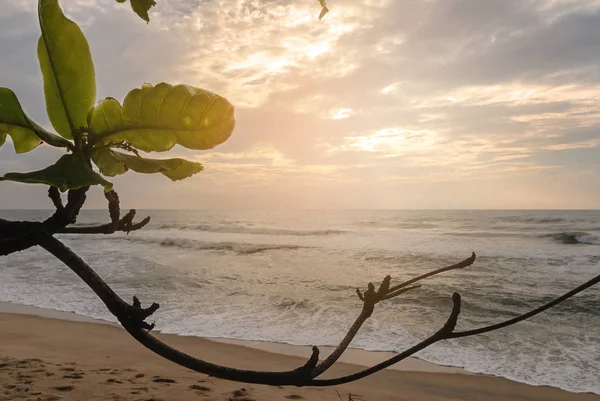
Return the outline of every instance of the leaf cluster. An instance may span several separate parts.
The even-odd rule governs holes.
[[[204,150],[212,148],[228,139],[235,128],[234,107],[224,98],[206,90],[185,85],[172,85],[161,83],[155,86],[146,84],[129,92],[122,105],[114,98],[103,99],[96,104],[96,87],[94,66],[88,42],[78,25],[66,17],[56,0],[39,0],[38,14],[41,33],[38,43],[37,52],[43,80],[47,114],[55,133],[39,125],[26,115],[14,92],[7,88],[0,88],[0,147],[11,137],[16,153],[27,153],[43,143],[68,151],[56,163],[41,170],[24,173],[6,173],[0,180],[45,184],[58,188],[62,191],[100,184],[108,191],[113,185],[102,176],[111,177],[130,171],[149,174],[160,173],[174,181],[187,178],[203,170],[203,166],[199,163],[179,158],[155,159],[142,156],[140,152],[167,152],[177,145],[191,149]],[[131,0],[134,10],[139,1]]]

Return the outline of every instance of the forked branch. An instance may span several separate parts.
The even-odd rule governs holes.
[[[120,219],[120,204],[118,194],[113,190],[104,193],[108,201],[108,206],[111,222],[103,225],[80,227],[72,226],[63,228],[58,231],[58,233],[69,234],[112,234],[118,231],[126,232],[127,233],[141,229],[148,224],[151,218],[149,216],[137,223],[133,223],[133,220],[136,214],[136,210],[132,209]]]
[[[411,290],[420,288],[420,285],[408,287],[408,285],[413,284],[423,279],[445,272],[466,267],[472,265],[477,257],[474,252],[470,257],[456,264],[432,271],[402,283],[390,288],[391,276],[387,275],[376,292],[373,283],[369,283],[367,291],[363,294],[359,289],[355,289],[360,300],[363,301],[363,307],[360,314],[352,325],[342,341],[327,358],[316,366],[312,373],[313,378],[318,376],[330,368],[341,356],[345,351],[364,323],[373,313],[375,305],[381,301],[391,299]]]
[[[346,383],[366,377],[390,366],[437,342],[447,339],[470,336],[494,330],[508,326],[535,315],[551,307],[600,282],[600,275],[553,301],[520,316],[495,325],[463,332],[454,332],[460,312],[461,298],[458,293],[453,293],[453,308],[444,325],[428,338],[395,356],[374,366],[349,375],[331,379],[315,379],[328,369],[343,353],[366,319],[372,314],[374,305],[383,300],[389,299],[419,286],[408,287],[406,283],[414,283],[427,277],[447,271],[462,268],[474,263],[475,255],[455,265],[428,273],[390,288],[390,276],[385,278],[377,291],[371,282],[365,294],[357,291],[364,305],[361,313],[340,344],[328,358],[318,365],[319,350],[315,346],[309,360],[302,366],[293,370],[278,372],[243,370],[219,365],[197,358],[173,348],[149,334],[154,325],[144,321],[160,307],[156,303],[145,310],[135,296],[133,305],[126,303],[81,259],[62,243],[50,235],[46,235],[40,242],[45,249],[62,261],[84,280],[89,287],[100,297],[107,307],[118,319],[131,336],[146,347],[161,356],[177,364],[199,372],[219,378],[241,382],[272,385],[317,386],[332,386]]]

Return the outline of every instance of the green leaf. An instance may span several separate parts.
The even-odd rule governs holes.
[[[176,144],[192,149],[210,149],[228,139],[235,127],[234,108],[225,98],[205,90],[184,85],[172,86],[164,82],[154,86],[146,84],[140,89],[134,89],[126,96],[123,107],[114,99],[109,98],[102,101],[91,111],[88,120],[91,135],[95,135],[98,141],[105,143],[126,141],[134,147],[147,152],[169,150]]]
[[[112,183],[107,181],[91,169],[80,155],[73,154],[69,154],[61,157],[55,164],[44,169],[28,173],[6,173],[0,180],[12,181],[26,183],[33,183],[49,185],[56,187],[63,191],[70,189],[75,189],[86,186],[99,185],[103,185],[107,191],[112,188]]]
[[[156,2],[153,0],[130,0],[131,6],[134,12],[141,18],[147,22],[149,22],[149,17],[148,12],[150,8],[156,5]],[[125,3],[126,0],[115,0],[119,3]]]
[[[93,150],[91,156],[93,161],[99,168],[101,173],[107,176],[114,176],[123,174],[130,169],[139,173],[151,174],[156,173],[161,173],[174,181],[185,179],[203,170],[202,164],[178,158],[162,159],[148,159],[111,150],[107,148],[98,148]]]
[[[148,23],[149,21],[149,17],[148,12],[150,8],[157,4],[154,0],[130,0],[132,9],[137,15]]]
[[[89,47],[86,39],[79,27],[72,21],[65,17],[56,0],[39,0],[39,20],[42,34],[38,42],[38,56],[43,77],[47,112],[52,125],[61,136],[71,139],[77,131],[87,126],[87,114],[94,104],[96,92],[95,81],[95,72]]]
[[[0,147],[4,142],[7,134],[11,135],[16,153],[24,153],[33,149],[42,143],[42,140],[53,146],[71,148],[71,143],[63,138],[48,132],[28,118],[24,112],[16,96],[13,91],[7,88],[0,88]]]
[[[29,120],[24,113],[16,96],[10,89],[4,88],[0,88],[0,146],[5,142],[7,134],[11,136],[16,153],[24,153],[32,150],[41,144],[42,140],[33,132]]]

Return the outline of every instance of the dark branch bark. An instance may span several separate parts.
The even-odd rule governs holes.
[[[35,230],[25,234],[11,238],[0,241],[0,256],[5,256],[17,252],[25,250],[29,248],[38,244],[39,240],[44,234],[44,230]]]
[[[444,272],[469,266],[474,263],[476,256],[474,252],[470,257],[456,264],[439,269],[422,275],[403,283],[390,288],[391,282],[391,276],[387,275],[376,292],[373,283],[369,283],[368,290],[363,294],[358,288],[356,291],[359,298],[363,303],[362,311],[350,328],[344,338],[336,348],[323,362],[319,363],[311,373],[313,378],[319,376],[332,366],[341,356],[350,344],[366,320],[370,317],[374,310],[375,305],[381,301],[391,299],[413,289],[419,288],[419,285],[408,287],[406,286],[418,281]]]
[[[461,296],[457,293],[453,293],[453,309],[444,326],[427,339],[393,357],[374,366],[350,375],[326,380],[314,379],[333,365],[345,351],[366,320],[371,316],[377,303],[393,298],[421,285],[409,286],[416,282],[440,273],[470,266],[475,260],[475,254],[459,263],[427,273],[395,286],[390,287],[391,277],[387,276],[376,291],[374,285],[369,283],[367,292],[356,291],[363,304],[361,312],[339,345],[326,359],[319,364],[319,348],[313,347],[311,358],[302,366],[293,370],[278,372],[244,370],[219,365],[196,358],[173,348],[149,334],[155,325],[145,322],[160,306],[156,303],[143,309],[140,302],[135,296],[131,305],[121,299],[80,257],[51,235],[56,232],[67,233],[100,233],[109,234],[118,230],[127,232],[141,228],[149,222],[149,217],[134,225],[135,210],[131,210],[120,219],[119,197],[113,190],[105,194],[109,204],[110,223],[94,227],[65,227],[74,222],[86,198],[87,187],[68,192],[67,205],[63,206],[60,194],[55,188],[50,188],[48,193],[57,211],[44,222],[11,222],[0,218],[0,255],[4,255],[36,245],[41,246],[68,266],[95,292],[133,338],[152,351],[177,364],[199,372],[219,378],[241,382],[272,385],[319,386],[330,386],[351,382],[375,373],[392,365],[441,340],[477,335],[510,326],[544,311],[600,282],[600,275],[558,298],[534,310],[500,323],[476,329],[459,332],[454,332],[461,307]]]
[[[333,379],[320,380],[314,378],[328,369],[341,356],[364,321],[372,314],[374,305],[382,300],[390,298],[415,287],[401,289],[397,286],[390,288],[390,276],[386,277],[376,292],[373,283],[369,283],[369,288],[361,297],[364,303],[361,313],[338,348],[318,366],[319,349],[314,346],[312,355],[305,365],[293,370],[280,372],[242,370],[219,365],[196,358],[173,348],[148,333],[155,326],[144,321],[160,307],[157,303],[143,310],[138,299],[134,297],[133,306],[126,303],[80,258],[61,242],[49,235],[45,235],[40,241],[40,245],[72,269],[101,299],[132,337],[155,353],[177,364],[199,372],[219,378],[241,382],[272,385],[317,386],[331,386],[351,382],[375,373],[392,365],[441,340],[459,337],[464,337],[505,327],[541,312],[567,299],[600,281],[600,275],[557,299],[520,317],[499,324],[465,332],[454,332],[461,306],[461,296],[456,292],[453,296],[453,309],[444,326],[427,339],[395,356],[372,367],[353,374]],[[434,274],[428,274],[416,278],[420,280]],[[435,274],[452,269],[437,269]]]
[[[50,188],[48,194],[52,201],[57,208],[54,214],[41,223],[37,222],[26,222],[1,220],[0,223],[0,240],[0,256],[4,256],[9,254],[27,249],[38,244],[39,239],[47,233],[52,234],[72,223],[76,222],[76,218],[86,199],[86,193],[89,187],[83,187],[78,189],[69,191],[67,198],[67,205],[62,208],[62,201],[57,190]]]
[[[241,370],[214,364],[191,356],[175,349],[150,335],[143,323],[145,319],[158,309],[158,303],[147,309],[142,309],[138,301],[134,300],[134,305],[129,305],[123,300],[80,258],[58,240],[50,235],[46,235],[38,242],[41,246],[68,266],[99,296],[111,313],[117,317],[125,329],[140,343],[159,355],[180,365],[205,374],[220,378],[242,382],[273,385],[291,385],[302,386],[307,384],[310,379],[310,373],[318,361],[318,348],[314,346],[312,355],[306,364],[294,370],[279,372]]]
[[[50,186],[49,188],[48,195],[52,201],[56,209],[62,211],[64,208],[60,192],[57,187]]]
[[[83,227],[66,227],[57,231],[58,233],[69,234],[112,234],[117,231],[129,232],[141,229],[149,223],[151,217],[147,217],[138,223],[132,223],[136,213],[136,209],[132,209],[122,218],[120,218],[120,204],[118,194],[113,190],[105,192],[105,196],[108,201],[108,206],[111,222],[103,225]]]
[[[112,234],[117,231],[127,232],[127,233],[141,229],[150,222],[151,218],[147,217],[143,220],[134,224],[131,223],[132,216],[135,215],[135,210],[131,209],[129,213],[124,216],[123,219],[119,220],[116,229],[112,222],[104,225],[83,227],[66,227],[58,231],[58,233],[65,234]]]
[[[441,340],[472,336],[507,327],[534,316],[568,299],[590,287],[600,282],[600,274],[583,284],[548,303],[519,316],[494,325],[488,326],[482,328],[459,332],[454,332],[454,330],[460,310],[460,294],[454,292],[453,297],[454,304],[453,311],[443,328],[428,338],[418,344],[379,364],[351,375],[325,380],[312,380],[310,386],[329,386],[338,385],[354,381],[373,374],[405,359],[411,356],[429,346]],[[458,306],[458,313],[455,312]]]
[[[492,325],[476,329],[459,332],[454,332],[449,338],[457,338],[477,335],[507,327],[534,316],[553,307],[592,286],[600,282],[600,274],[592,279],[559,297],[535,309],[511,319]]]
[[[402,283],[393,287],[389,289],[390,293],[400,289],[412,284],[423,279],[448,271],[457,269],[461,269],[469,266],[473,264],[476,259],[476,255],[474,251],[470,257],[456,264],[439,269],[422,275],[415,278]]]

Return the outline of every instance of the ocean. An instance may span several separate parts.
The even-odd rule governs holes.
[[[451,308],[451,294],[458,290],[464,299],[458,329],[463,330],[502,321],[553,299],[600,273],[600,211],[411,211],[406,210],[352,211],[177,211],[155,210],[137,212],[140,218],[150,215],[153,221],[142,231],[109,235],[60,235],[60,239],[81,256],[127,301],[135,294],[146,304],[160,302],[161,309],[153,316],[159,331],[184,335],[279,342],[300,345],[336,345],[360,311],[361,304],[354,291],[391,274],[394,283],[463,260],[475,251],[479,257],[473,266],[421,281],[424,287],[380,304],[351,346],[365,350],[400,351],[428,336],[442,326]],[[440,342],[415,355],[423,360],[536,385],[548,385],[576,392],[600,393],[600,285],[530,320],[486,335]],[[71,312],[115,322],[102,303],[73,272],[39,248],[0,258],[0,300]],[[0,218],[42,220],[50,211],[1,211]],[[83,211],[77,223],[82,225],[107,223],[107,211]]]

